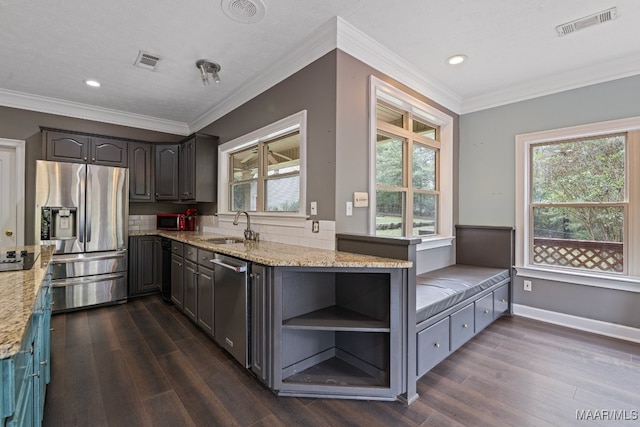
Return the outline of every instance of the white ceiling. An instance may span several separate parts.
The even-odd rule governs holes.
[[[196,131],[336,47],[379,69],[460,114],[640,73],[640,0],[262,0],[267,9],[263,20],[250,24],[236,22],[222,12],[221,0],[63,0],[0,0],[0,105],[54,113],[182,134]],[[555,30],[556,26],[616,6],[619,19],[559,38]],[[203,87],[194,61],[205,57],[221,64],[221,83]],[[156,72],[132,66],[140,50],[162,57]],[[444,59],[459,52],[468,56],[468,60],[457,68],[446,64]],[[91,78],[101,81],[101,89],[88,88],[82,81]]]

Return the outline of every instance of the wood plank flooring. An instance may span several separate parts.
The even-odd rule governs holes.
[[[166,307],[157,296],[131,300],[128,304],[58,315],[52,318],[52,380],[48,387],[45,406],[44,426],[365,426],[583,426],[640,425],[640,345],[581,332],[517,317],[501,318],[418,381],[419,400],[407,407],[399,403],[277,397],[262,385],[173,307]],[[603,410],[615,411],[622,420],[612,421],[603,416]],[[584,411],[588,419],[577,419],[577,411]]]

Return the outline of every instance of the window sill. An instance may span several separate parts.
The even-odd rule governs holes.
[[[561,271],[542,267],[520,266],[516,266],[516,275],[522,277],[547,280],[580,285],[640,293],[640,277],[605,275],[597,275],[577,272]]]
[[[437,248],[451,246],[453,241],[454,237],[433,237],[429,238],[423,238],[422,243],[418,244],[416,249],[418,252]]]
[[[306,227],[306,222],[309,217],[304,214],[291,212],[287,213],[283,212],[279,213],[265,212],[247,212],[250,216],[252,224],[260,225],[283,226],[301,228]],[[232,222],[237,212],[221,212],[216,214],[218,218],[219,222]],[[240,220],[242,222],[246,221],[245,215],[241,215]]]

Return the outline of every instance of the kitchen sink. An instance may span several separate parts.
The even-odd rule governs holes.
[[[245,241],[244,240],[240,238],[214,238],[210,239],[206,239],[205,241],[209,243],[216,244],[225,244],[242,243]]]

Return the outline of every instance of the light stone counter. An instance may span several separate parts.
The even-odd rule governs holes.
[[[152,230],[131,232],[129,236],[154,235],[165,237],[201,248],[222,254],[236,257],[268,266],[307,267],[336,267],[359,268],[412,268],[412,262],[404,260],[392,259],[352,253],[328,250],[263,241],[247,243],[219,244],[214,244],[207,241],[209,239],[234,237],[208,233],[177,231]]]
[[[24,335],[34,310],[35,301],[46,273],[51,255],[50,247],[23,246],[15,248],[19,251],[23,249],[30,251],[40,251],[40,255],[31,269],[26,271],[22,270],[5,272],[0,272],[0,359],[9,358],[19,351]],[[0,250],[14,249],[13,248],[0,248]]]

